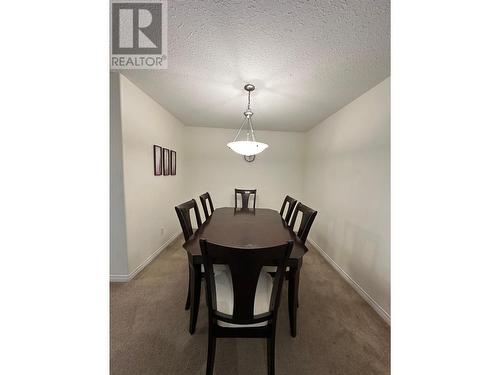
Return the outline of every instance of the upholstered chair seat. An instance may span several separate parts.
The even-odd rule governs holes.
[[[216,289],[217,301],[217,310],[228,315],[233,315],[234,299],[233,285],[230,272],[226,266],[217,265],[219,268],[218,274],[214,266],[215,277],[214,277]],[[269,311],[273,285],[273,278],[264,270],[260,274],[257,285],[254,302],[254,315],[265,313]],[[229,323],[218,320],[218,324],[223,327],[256,327],[268,325],[268,321],[253,324],[243,325]]]

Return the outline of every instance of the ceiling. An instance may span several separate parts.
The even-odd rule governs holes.
[[[161,71],[122,71],[123,74],[187,126],[238,128],[242,121],[247,99],[243,86],[249,81],[257,87],[252,96],[253,122],[257,130],[304,131],[314,126],[390,75],[390,0],[266,1],[180,1],[168,0],[168,69]]]

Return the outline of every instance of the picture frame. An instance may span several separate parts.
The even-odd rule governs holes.
[[[170,165],[170,175],[176,175],[176,151],[170,150],[170,161],[169,159]]]
[[[154,169],[154,176],[158,176],[162,175],[162,147],[157,145],[153,145],[153,149]]]
[[[170,150],[166,148],[164,148],[162,149],[163,155],[163,163],[162,161],[163,169],[163,175],[166,176],[170,175],[170,169],[171,171],[170,164]]]

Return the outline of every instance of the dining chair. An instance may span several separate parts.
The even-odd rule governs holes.
[[[192,269],[191,262],[188,262],[189,277],[187,298],[185,305],[185,310],[190,309],[190,324],[189,329],[190,333],[194,333],[199,305],[200,292],[201,286],[201,280],[203,274]],[[196,220],[198,228],[202,225],[199,210],[195,199],[190,200],[175,207],[176,212],[181,226],[185,241],[187,241],[194,233],[191,221],[191,215],[190,217],[191,210],[194,210]]]
[[[188,257],[188,268],[189,274],[188,291],[185,306],[185,310],[190,310],[189,332],[193,334],[195,330],[196,326],[200,298],[201,284],[202,280],[204,277],[204,266],[197,268]],[[195,200],[192,199],[175,207],[176,212],[182,229],[185,241],[187,241],[194,233],[191,221],[191,210],[194,210],[196,220],[198,228],[202,225],[201,218],[197,204]],[[217,273],[224,269],[215,264],[215,272]]]
[[[300,201],[297,205],[292,217],[290,224],[290,227],[293,231],[295,225],[298,214],[298,211],[302,213],[301,221],[297,232],[296,233],[302,243],[305,244],[310,230],[318,211],[316,211],[303,204]]]
[[[288,207],[284,219],[287,224],[289,224],[291,216],[295,207],[297,203],[297,200],[287,195],[286,196],[280,210],[280,215],[283,217],[286,205],[288,204]]]
[[[293,248],[293,241],[289,241],[281,245],[267,248],[231,248],[208,242],[204,239],[200,239],[200,246],[206,273],[206,293],[208,310],[209,326],[206,375],[212,375],[215,361],[216,343],[216,338],[267,338],[267,356],[268,374],[275,375],[275,338],[277,317],[286,264]],[[275,264],[277,268],[276,276],[272,278],[268,273],[262,270],[263,265]],[[214,273],[214,263],[227,265],[226,271]]]
[[[202,223],[198,207],[196,201],[193,199],[190,200],[175,207],[176,212],[182,229],[185,240],[187,241],[194,233],[191,221],[190,210],[194,209],[195,214],[195,218],[197,223],[198,229]]]
[[[212,201],[209,193],[207,192],[199,196],[201,202],[205,217],[205,221],[206,220],[211,216],[214,211],[214,209]],[[207,201],[208,201],[210,210],[210,213],[209,213],[207,205]]]
[[[305,244],[310,230],[317,214],[317,211],[299,202],[297,205],[292,217],[289,227],[290,227],[293,232],[299,211],[302,213],[302,216],[299,227],[296,233],[300,241]],[[292,312],[294,307],[291,305],[291,297],[289,294],[289,311]],[[289,292],[290,290],[290,284],[292,281],[290,278],[290,273],[287,269],[287,278],[289,278]],[[297,295],[296,300],[297,308],[299,304],[299,298]],[[298,279],[294,282],[297,284],[294,288],[298,289]]]
[[[256,199],[256,189],[235,189],[235,208],[237,208],[237,198],[238,194],[241,194],[242,208],[247,209],[248,209],[249,199],[252,194],[253,196],[253,209],[255,209]]]

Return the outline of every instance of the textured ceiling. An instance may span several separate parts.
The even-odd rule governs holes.
[[[133,82],[188,126],[238,128],[241,123],[246,103],[244,84],[250,82],[257,86],[252,96],[253,121],[256,129],[301,131],[309,129],[390,75],[390,5],[388,0],[276,1],[169,1],[168,28],[168,69],[163,71],[121,71]]]

